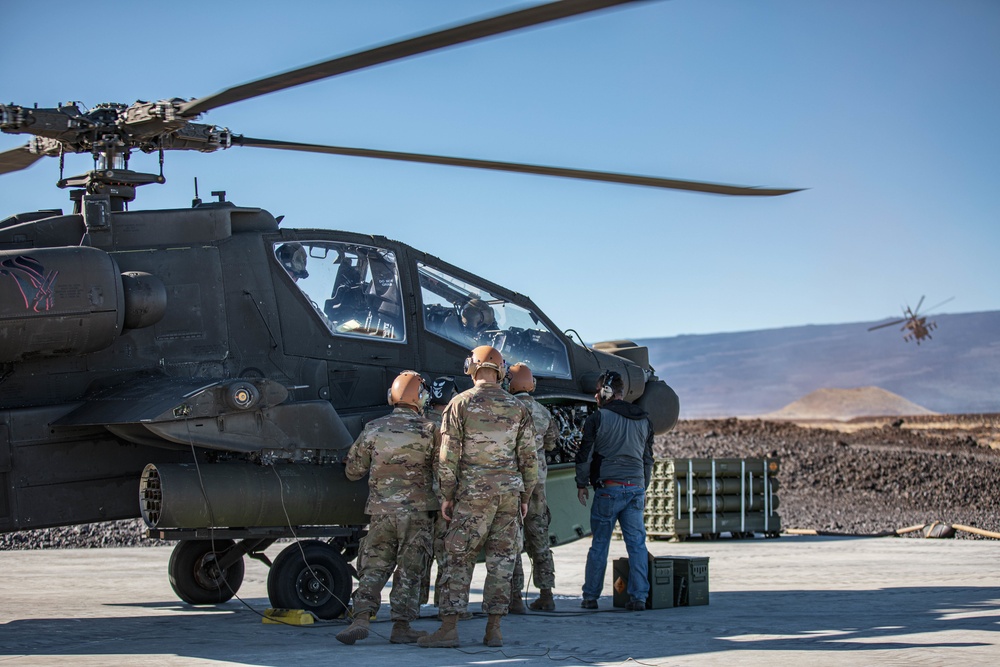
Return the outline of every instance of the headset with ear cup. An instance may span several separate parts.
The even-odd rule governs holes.
[[[598,396],[602,402],[608,402],[615,394],[614,385],[616,380],[621,381],[621,375],[614,371],[606,371],[598,380]]]

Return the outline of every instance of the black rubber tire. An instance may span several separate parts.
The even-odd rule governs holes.
[[[277,557],[272,564],[267,581],[268,596],[272,607],[284,609],[303,609],[311,612],[321,619],[332,619],[340,617],[345,611],[351,595],[353,582],[351,568],[337,548],[320,541],[303,541],[289,545]]]
[[[180,599],[192,605],[204,605],[219,604],[230,600],[240,588],[244,578],[245,566],[243,557],[221,572],[216,565],[219,556],[234,546],[234,541],[227,539],[218,540],[182,540],[176,545],[171,554],[168,565],[168,577],[171,587]]]

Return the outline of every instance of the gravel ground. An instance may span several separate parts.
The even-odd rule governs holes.
[[[971,526],[1000,533],[1000,451],[985,445],[997,439],[997,416],[914,418],[894,427],[890,419],[836,426],[852,432],[815,427],[805,428],[791,423],[736,419],[680,421],[672,433],[656,439],[657,456],[703,458],[781,457],[779,510],[783,527],[853,533],[875,533],[934,521]],[[144,538],[144,527],[140,519],[0,534],[0,550],[23,549],[83,548],[162,545],[168,543]],[[974,534],[958,531],[958,539],[980,539]]]

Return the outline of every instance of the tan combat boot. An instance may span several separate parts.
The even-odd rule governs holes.
[[[393,627],[390,638],[390,643],[397,644],[410,644],[415,643],[419,638],[427,635],[427,631],[420,631],[412,629],[408,621],[395,621]]]
[[[514,614],[527,614],[527,609],[522,598],[520,590],[512,590],[509,606],[509,613]]]
[[[430,635],[420,637],[417,641],[418,646],[422,647],[447,648],[454,648],[459,646],[459,639],[457,631],[458,614],[454,614],[442,615],[442,623],[438,630]]]
[[[488,620],[484,637],[483,642],[487,647],[503,647],[502,636],[500,626],[502,615],[498,614],[490,614]]]
[[[539,591],[539,597],[530,604],[529,609],[537,611],[555,611],[555,605],[551,588],[544,588]]]
[[[355,616],[351,625],[347,628],[336,635],[336,639],[345,644],[351,645],[360,640],[367,638],[369,634],[369,628],[370,622],[369,617],[366,613],[362,613]]]

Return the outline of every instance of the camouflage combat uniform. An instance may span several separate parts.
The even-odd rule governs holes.
[[[539,475],[532,420],[524,405],[494,383],[482,383],[458,395],[449,403],[444,415],[440,456],[435,466],[442,500],[454,501],[452,517],[445,538],[445,563],[441,580],[440,611],[443,616],[466,613],[472,576],[479,551],[485,548],[487,573],[483,594],[483,611],[492,615],[508,614],[514,561],[522,547],[520,504],[527,503]]]
[[[365,511],[370,515],[369,531],[363,541],[359,558],[358,588],[353,597],[355,616],[377,613],[381,603],[381,592],[393,571],[397,569],[399,583],[393,586],[390,593],[391,620],[410,621],[419,617],[421,576],[431,553],[433,517],[439,506],[432,490],[432,464],[440,444],[440,435],[437,425],[423,418],[412,408],[399,404],[390,415],[369,422],[347,455],[346,476],[354,481],[370,473],[369,496]]]
[[[432,548],[433,558],[429,560],[425,567],[421,585],[420,600],[423,605],[430,601],[430,578],[432,565],[435,561],[438,565],[434,587],[435,591],[434,605],[439,607],[440,581],[444,559],[444,536],[447,530],[448,523],[440,512],[436,512],[434,517]],[[445,405],[429,404],[425,407],[424,414],[426,418],[441,427]],[[434,486],[435,495],[440,495],[435,477]],[[436,461],[439,452],[435,452]],[[396,581],[394,576],[394,586]]]
[[[532,563],[533,581],[537,589],[554,589],[554,566],[548,531],[550,518],[545,489],[547,470],[545,452],[554,450],[559,436],[558,426],[548,409],[537,401],[529,393],[523,392],[514,395],[530,410],[533,422],[538,463],[538,481],[529,500],[528,511],[524,521],[524,547]],[[515,568],[513,576],[513,590],[518,591],[524,588],[524,574],[520,556],[515,561]]]

